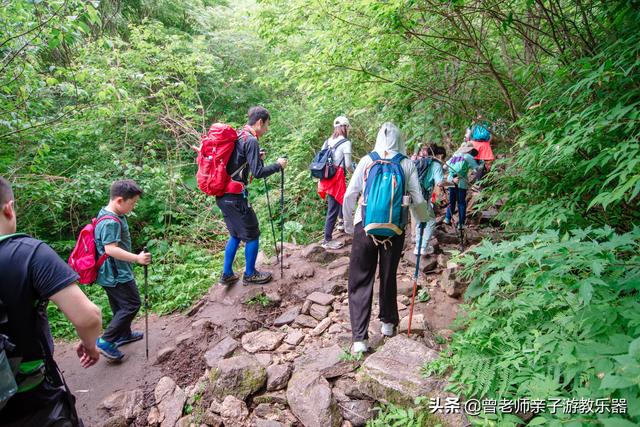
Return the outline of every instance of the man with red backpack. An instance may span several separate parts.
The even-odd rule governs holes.
[[[46,243],[21,233],[16,233],[16,214],[12,189],[6,180],[0,176],[0,278],[0,425],[14,427],[83,426],[75,410],[75,399],[67,386],[53,358],[53,342],[46,313],[49,299],[53,302],[72,323],[80,339],[76,351],[82,367],[87,368],[95,364],[100,358],[95,341],[101,330],[101,310],[88,299],[76,283],[78,276]]]
[[[256,178],[265,178],[284,169],[287,164],[287,159],[279,158],[276,163],[265,166],[260,152],[259,139],[269,130],[270,114],[264,107],[258,106],[251,108],[248,112],[248,122],[240,132],[231,156],[226,166],[226,170],[231,179],[226,188],[223,195],[217,196],[216,203],[222,212],[230,237],[225,250],[224,265],[219,284],[227,286],[236,283],[240,277],[234,273],[232,268],[236,253],[241,241],[245,242],[245,260],[246,264],[243,279],[243,284],[266,284],[272,280],[272,274],[268,272],[258,272],[255,267],[259,248],[259,239],[260,233],[258,219],[249,202],[247,187],[250,181],[249,174]]]

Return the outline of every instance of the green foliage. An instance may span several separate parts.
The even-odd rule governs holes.
[[[246,300],[244,303],[245,304],[249,306],[254,306],[254,305],[258,306],[258,305],[264,308],[270,306],[273,302],[267,295],[263,293],[260,293]]]
[[[349,346],[345,346],[342,350],[341,354],[339,356],[339,360],[348,362],[359,361],[363,360],[364,356],[363,352],[352,353],[350,350]]]
[[[640,227],[624,234],[617,234],[610,228],[573,230],[564,234],[553,231],[522,236],[515,240],[495,244],[485,241],[462,258],[466,276],[472,279],[465,297],[473,299],[461,322],[462,330],[454,335],[451,344],[439,360],[425,367],[424,375],[441,374],[450,369],[451,391],[470,397],[501,399],[536,398],[627,398],[629,412],[625,420],[640,422],[640,306],[638,299],[640,284]],[[555,415],[544,413],[545,422],[596,419],[596,415]],[[604,419],[611,414],[597,416]]]
[[[367,422],[366,427],[433,427],[442,425],[438,419],[434,415],[430,414],[428,409],[425,405],[427,401],[423,398],[418,398],[416,401],[417,408],[405,408],[392,404],[382,404],[378,409],[378,415],[373,419]]]
[[[429,289],[423,288],[419,290],[417,296],[419,302],[428,302],[431,298],[431,297],[428,290]]]
[[[511,227],[528,229],[584,227],[590,225],[610,225],[620,230],[628,230],[639,221],[638,204],[640,189],[640,92],[636,81],[640,65],[640,37],[634,26],[626,25],[619,30],[618,37],[598,54],[560,67],[546,83],[530,94],[529,110],[516,125],[524,130],[513,150],[514,154],[504,165],[504,172],[494,178],[496,182],[488,199],[491,203],[501,199],[506,201],[500,218]],[[629,14],[637,19],[639,15],[635,12]]]

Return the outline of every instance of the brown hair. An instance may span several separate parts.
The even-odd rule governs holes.
[[[348,136],[348,126],[346,125],[341,125],[333,128],[335,129],[334,130],[332,136],[335,139],[339,137],[347,138]]]
[[[7,203],[14,200],[14,195],[10,183],[4,178],[0,176],[0,207],[4,206]]]

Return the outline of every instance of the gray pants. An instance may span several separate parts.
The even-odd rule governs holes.
[[[117,284],[115,287],[103,287],[106,291],[111,309],[112,309],[113,317],[107,328],[102,336],[103,340],[113,343],[122,337],[131,335],[131,324],[139,310],[141,306],[140,295],[135,281]]]
[[[380,310],[379,319],[383,322],[398,325],[399,319],[397,304],[397,270],[404,245],[405,233],[399,236],[391,237],[391,245],[376,245],[371,237],[365,234],[362,223],[358,223],[355,227],[350,259],[348,288],[349,308],[352,331],[353,341],[361,341],[368,338],[368,329],[371,313],[375,275],[378,265],[380,269],[380,285],[379,302]]]

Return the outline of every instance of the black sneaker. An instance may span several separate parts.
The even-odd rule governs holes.
[[[227,275],[221,274],[218,284],[222,286],[227,286],[235,284],[239,279],[239,276],[234,273],[230,274],[232,275]]]
[[[248,276],[245,274],[243,278],[243,285],[252,285],[256,284],[259,285],[269,283],[272,279],[272,273],[268,272],[260,272],[256,271],[253,275]]]

